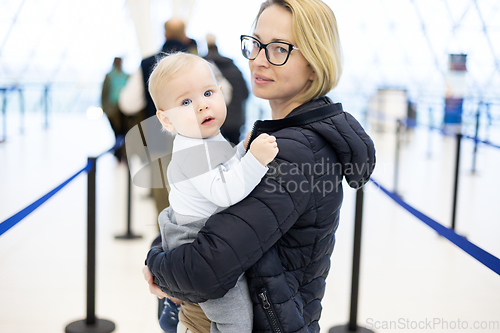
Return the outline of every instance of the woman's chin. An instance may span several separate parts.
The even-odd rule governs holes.
[[[255,97],[263,99],[268,100],[272,98],[272,95],[267,91],[261,87],[257,86],[253,86],[252,90],[253,94]]]

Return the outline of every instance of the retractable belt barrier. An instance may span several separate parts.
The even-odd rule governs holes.
[[[85,167],[80,170],[56,187],[52,190],[17,213],[0,223],[0,236],[2,235],[26,217],[43,204],[58,192],[79,175],[83,172],[87,173],[95,166],[89,161]],[[123,143],[123,137],[118,137],[116,142],[114,146],[110,149],[104,152],[97,156],[98,158],[121,147]]]
[[[111,321],[97,318],[95,313],[96,273],[96,165],[97,159],[105,154],[119,149],[123,144],[124,140],[123,136],[119,136],[116,140],[115,145],[110,149],[102,153],[96,157],[89,157],[87,165],[51,191],[0,224],[0,236],[10,229],[39,207],[84,171],[88,174],[87,201],[87,300],[86,304],[87,314],[86,319],[75,321],[67,325],[65,329],[65,333],[112,333],[115,329],[115,324]],[[130,200],[130,185],[128,199]],[[130,174],[126,175],[130,178]]]
[[[404,119],[400,121],[407,126],[405,127],[425,127],[432,130],[435,130],[446,136],[455,136],[456,134],[435,126],[419,123],[412,119],[408,118],[404,118]],[[465,138],[470,139],[477,143],[481,143],[492,147],[500,149],[500,145],[492,143],[491,141],[487,140],[482,140],[477,137],[464,134],[462,134],[462,137]]]
[[[481,140],[475,137],[470,136],[466,135],[463,135],[464,138],[467,138],[472,140],[478,143],[481,143],[495,148],[500,149],[500,145],[494,144],[488,140]]]
[[[93,166],[89,161],[86,166],[55,188],[34,202],[28,206],[4,221],[0,225],[0,236],[6,232],[30,214],[63,188],[75,178],[83,172],[87,172],[92,169]]]
[[[401,197],[385,188],[372,178],[371,180],[380,190],[386,194],[397,203],[413,215],[433,229],[440,235],[444,237],[456,245],[471,256],[496,273],[500,276],[500,259],[487,252],[469,241],[464,237],[459,235],[454,231],[444,226],[416,209],[401,199]]]

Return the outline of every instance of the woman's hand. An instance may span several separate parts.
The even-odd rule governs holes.
[[[149,270],[148,266],[145,265],[142,271],[144,275],[145,280],[148,282],[150,292],[155,295],[160,299],[162,299],[169,296],[165,293],[154,283],[153,276]]]

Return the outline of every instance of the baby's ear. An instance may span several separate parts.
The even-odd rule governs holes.
[[[174,131],[175,129],[173,125],[169,119],[167,115],[166,111],[162,110],[157,110],[156,114],[159,120],[165,129],[170,132]]]

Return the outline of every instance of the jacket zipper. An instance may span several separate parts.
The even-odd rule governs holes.
[[[248,151],[250,147],[250,143],[255,139],[255,130],[257,126],[255,125],[257,125],[257,121],[255,122],[254,122],[251,133],[248,143],[246,150]]]
[[[267,292],[264,288],[258,295],[261,300],[262,306],[270,322],[273,332],[277,333],[281,333],[282,331],[280,327],[278,319],[272,307],[268,297]]]

